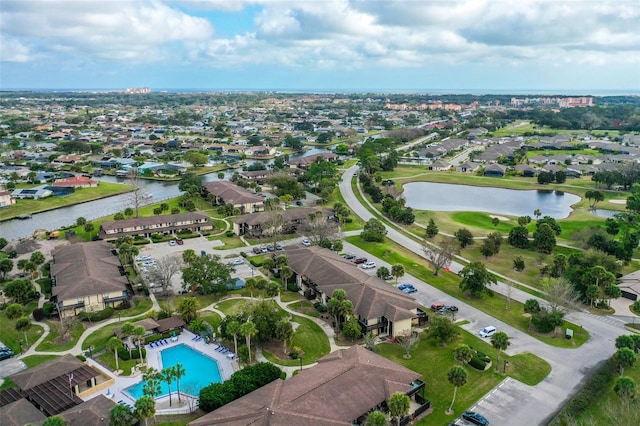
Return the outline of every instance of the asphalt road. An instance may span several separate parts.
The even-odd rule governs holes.
[[[462,327],[475,333],[487,325],[493,325],[510,336],[512,344],[506,352],[510,355],[526,352],[532,353],[548,361],[552,368],[551,373],[538,385],[531,387],[512,379],[507,379],[478,401],[471,409],[484,415],[494,425],[544,425],[580,387],[581,383],[594,367],[612,355],[615,350],[614,343],[617,336],[630,333],[624,329],[624,318],[600,317],[582,312],[575,312],[568,315],[567,319],[585,328],[590,334],[590,339],[578,349],[566,349],[550,346],[474,308],[411,276],[404,276],[401,281],[412,282],[419,291],[413,294],[420,303],[429,306],[436,301],[459,306],[458,319],[465,319],[470,322]],[[340,184],[340,189],[347,204],[353,212],[366,221],[374,217],[357,199],[351,187],[351,180],[358,168],[354,166],[346,171]],[[421,245],[392,228],[387,227],[388,232],[387,237],[423,257]],[[512,287],[511,292],[512,299],[523,302],[534,297],[529,294]],[[509,288],[506,284],[499,282],[497,286],[491,288],[497,292],[505,294]],[[360,255],[365,253],[349,244],[345,244],[345,249]],[[455,261],[451,266],[451,271],[458,272],[463,266]],[[388,264],[367,254],[368,259],[375,261],[379,266]],[[375,274],[375,269],[369,272]]]

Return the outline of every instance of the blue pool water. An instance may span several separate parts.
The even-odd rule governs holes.
[[[180,379],[180,389],[181,393],[186,393],[198,396],[200,389],[212,383],[218,383],[222,382],[217,362],[211,358],[183,344],[161,350],[162,367],[165,368],[181,363],[185,371],[185,375]],[[143,396],[143,390],[144,382],[141,382],[124,390],[135,399]],[[169,394],[167,383],[163,381],[161,393],[158,397]],[[177,392],[177,384],[175,378],[171,385],[171,393]],[[156,356],[153,353],[147,356]]]

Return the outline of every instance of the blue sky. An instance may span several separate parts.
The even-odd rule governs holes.
[[[0,7],[0,88],[120,89],[147,86],[153,89],[223,89],[433,91],[461,90],[554,92],[571,91],[640,91],[640,1],[634,0],[182,0],[2,0]]]

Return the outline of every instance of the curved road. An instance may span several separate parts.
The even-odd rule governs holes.
[[[462,327],[474,333],[490,323],[510,335],[512,343],[507,353],[511,355],[524,352],[531,352],[549,362],[552,368],[551,373],[540,383],[532,388],[513,379],[508,378],[481,399],[472,409],[481,412],[493,424],[502,425],[547,424],[550,419],[579,388],[582,381],[597,364],[611,356],[615,350],[614,341],[617,336],[631,333],[624,328],[625,317],[600,317],[584,312],[577,312],[567,315],[568,319],[586,329],[592,337],[578,349],[566,349],[550,346],[466,304],[462,301],[455,301],[460,308],[459,317],[470,321]],[[366,221],[374,217],[356,197],[351,186],[352,177],[359,170],[356,165],[346,170],[340,183],[340,190],[347,204],[353,212]],[[436,301],[454,303],[454,299],[450,296],[431,286],[412,277],[408,277],[420,290],[414,294],[419,302],[426,306]],[[387,237],[424,258],[421,245],[392,227],[387,226]],[[534,297],[516,288],[510,288],[511,298],[523,302]],[[500,281],[493,289],[499,293],[506,294],[510,287]],[[451,271],[458,272],[463,266],[455,261],[451,266]],[[386,263],[377,259],[382,264]]]

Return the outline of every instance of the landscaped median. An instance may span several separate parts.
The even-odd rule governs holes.
[[[467,297],[459,287],[460,279],[457,275],[449,272],[440,272],[440,276],[436,277],[426,265],[426,260],[398,244],[387,239],[384,243],[363,242],[358,235],[345,238],[348,242],[391,264],[402,264],[407,273],[484,312],[491,316],[516,328],[549,345],[566,348],[579,347],[589,339],[589,333],[579,325],[565,321],[562,327],[574,330],[574,338],[570,340],[565,339],[563,335],[540,334],[529,330],[530,320],[525,314],[523,304],[512,299],[509,303],[510,309],[506,309],[508,301],[505,296],[497,293],[492,297],[472,298]]]

